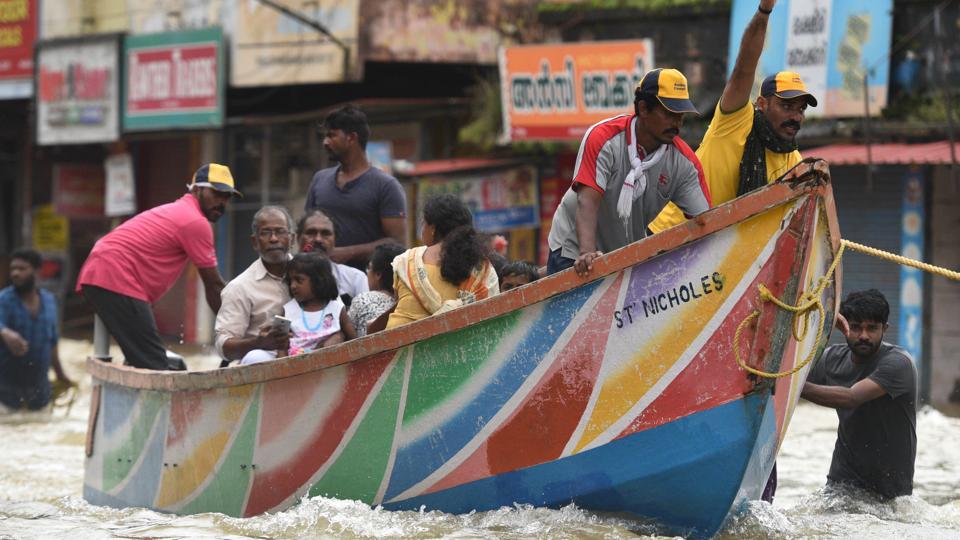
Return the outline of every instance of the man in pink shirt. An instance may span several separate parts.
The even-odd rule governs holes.
[[[215,313],[219,310],[224,282],[218,271],[211,222],[215,222],[225,213],[225,206],[234,194],[242,196],[236,189],[229,167],[211,162],[197,170],[186,194],[176,201],[140,213],[98,240],[81,269],[77,282],[77,289],[93,307],[117,342],[124,354],[126,363],[135,367],[158,370],[185,369],[182,364],[168,363],[164,344],[160,337],[151,305],[167,292],[181,274],[188,260],[194,263],[204,284],[207,303]]]

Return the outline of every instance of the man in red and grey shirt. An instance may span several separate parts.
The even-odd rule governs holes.
[[[577,158],[572,186],[565,194],[555,213],[548,239],[550,250],[547,271],[553,273],[573,266],[579,275],[586,275],[597,257],[641,239],[647,235],[647,226],[668,202],[674,202],[689,218],[710,209],[711,200],[700,162],[690,148],[678,136],[684,113],[697,112],[689,98],[686,78],[676,69],[657,69],[646,73],[635,89],[635,114],[618,116],[596,123],[585,133]]]

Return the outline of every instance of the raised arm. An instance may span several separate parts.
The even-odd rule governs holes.
[[[758,9],[744,31],[734,68],[725,86],[720,102],[720,108],[723,113],[730,113],[738,110],[748,103],[754,81],[757,65],[763,49],[769,15],[760,10],[771,11],[774,7],[777,0],[761,0]]]

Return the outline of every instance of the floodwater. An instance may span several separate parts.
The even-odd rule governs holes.
[[[60,352],[69,373],[82,385],[80,394],[69,413],[61,408],[46,416],[16,415],[0,424],[0,539],[68,538],[75,540],[110,538],[397,538],[595,539],[656,538],[656,531],[639,523],[597,516],[572,506],[557,510],[518,507],[465,515],[453,515],[436,512],[386,512],[356,502],[319,498],[307,500],[286,512],[245,519],[230,518],[219,514],[173,516],[140,509],[119,510],[87,504],[82,497],[85,429],[89,396],[89,378],[83,374],[83,359],[90,351],[90,343],[62,339]],[[918,414],[918,448],[914,495],[883,503],[857,493],[825,494],[821,488],[828,469],[835,437],[836,419],[834,411],[801,402],[779,457],[779,487],[774,505],[756,502],[723,529],[720,538],[828,538],[935,539],[960,538],[960,421],[926,408]],[[191,359],[191,365],[216,366],[216,358]]]

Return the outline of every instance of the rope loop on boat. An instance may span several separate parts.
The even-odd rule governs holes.
[[[760,310],[755,310],[738,325],[734,338],[734,352],[737,363],[743,370],[763,378],[780,378],[794,375],[812,361],[823,334],[823,322],[825,318],[825,311],[821,300],[823,292],[830,283],[833,275],[847,247],[860,252],[955,280],[960,281],[960,272],[947,269],[846,240],[841,239],[839,248],[828,270],[818,281],[816,286],[808,292],[802,292],[797,305],[792,305],[779,299],[762,283],[758,284],[758,291],[761,302],[771,302],[783,310],[794,313],[792,328],[793,337],[799,342],[806,338],[809,328],[809,316],[815,309],[819,316],[818,330],[814,345],[805,359],[791,370],[782,372],[768,372],[756,369],[746,364],[740,353],[740,337],[747,325],[760,316]]]

